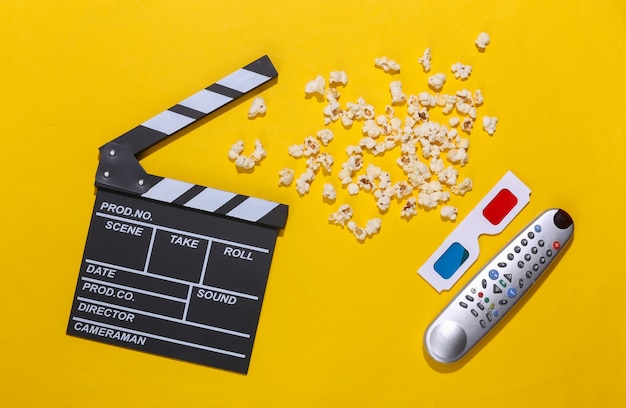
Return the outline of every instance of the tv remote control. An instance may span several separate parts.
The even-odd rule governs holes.
[[[430,325],[424,334],[424,344],[427,351],[434,360],[444,363],[456,362],[469,352],[524,296],[544,272],[561,253],[573,234],[574,224],[569,214],[561,209],[551,209],[544,212],[526,227],[474,276]]]

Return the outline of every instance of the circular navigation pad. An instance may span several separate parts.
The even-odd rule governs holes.
[[[426,344],[429,352],[433,358],[441,362],[455,362],[463,353],[467,344],[467,336],[463,328],[456,323],[451,321],[445,321],[434,327],[430,332],[426,340]]]

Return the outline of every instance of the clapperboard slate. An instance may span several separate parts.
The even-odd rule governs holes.
[[[96,176],[96,197],[67,330],[69,335],[247,374],[276,240],[280,229],[285,227],[288,207],[282,204],[147,174],[137,160],[137,154],[278,76],[268,56],[264,56],[195,94],[100,148],[100,161]]]

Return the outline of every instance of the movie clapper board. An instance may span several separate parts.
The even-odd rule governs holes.
[[[285,227],[288,209],[286,205],[149,174],[144,171],[137,158],[138,154],[221,107],[277,77],[277,72],[268,57],[264,56],[195,94],[100,148],[100,161],[96,176],[96,197],[66,334],[83,338],[241,373],[247,373],[275,245],[279,230]]]

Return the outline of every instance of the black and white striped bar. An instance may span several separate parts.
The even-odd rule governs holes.
[[[200,119],[260,86],[277,77],[278,74],[268,56],[264,56],[228,75],[220,80],[141,124],[135,128],[117,138],[113,142],[130,148],[133,154],[141,152]]]
[[[142,197],[215,214],[261,224],[280,229],[284,228],[288,211],[288,206],[283,204],[202,186],[168,178],[163,178],[141,195]]]

